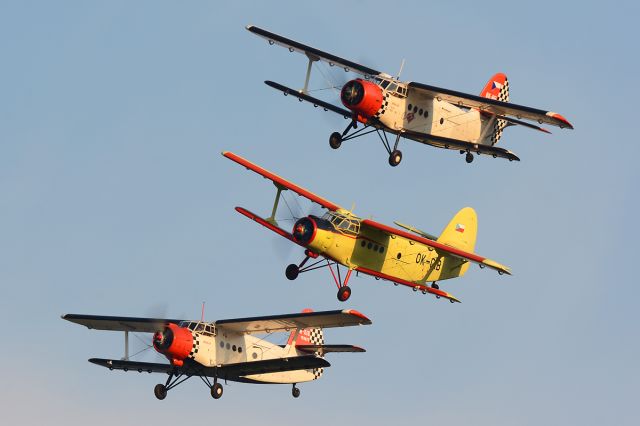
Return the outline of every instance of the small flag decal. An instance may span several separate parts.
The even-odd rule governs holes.
[[[464,233],[465,229],[465,226],[462,224],[456,224],[455,231],[462,233]]]

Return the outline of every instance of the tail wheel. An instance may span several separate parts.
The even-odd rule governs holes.
[[[166,399],[167,394],[167,390],[165,385],[161,384],[157,384],[154,388],[154,393],[157,399],[162,400]]]
[[[473,162],[474,157],[472,153],[468,152],[466,155],[466,159],[465,157],[467,163],[469,163]]]
[[[329,142],[330,146],[334,149],[338,149],[341,145],[342,141],[342,136],[339,132],[335,132],[330,135]]]
[[[351,291],[350,287],[346,286],[342,286],[338,291],[337,297],[339,301],[343,302],[349,299],[350,295],[351,295]]]
[[[294,398],[298,398],[300,395],[300,389],[298,388],[294,385],[292,389],[292,395]]]
[[[400,150],[396,150],[392,151],[389,157],[389,164],[393,167],[397,166],[401,162],[402,158],[402,154]]]
[[[214,383],[214,384],[211,388],[211,396],[215,399],[220,399],[223,393],[223,389],[222,385],[218,383]]]
[[[285,272],[286,278],[290,280],[294,280],[298,277],[299,273],[299,268],[297,265],[293,264],[289,264],[286,269]]]
[[[431,286],[434,289],[439,289],[439,285],[437,283],[433,282]]]

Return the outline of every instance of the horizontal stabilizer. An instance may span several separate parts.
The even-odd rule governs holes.
[[[394,222],[396,225],[409,231],[417,234],[431,240],[437,240],[438,237],[421,230],[418,229],[410,225],[403,224],[399,222],[395,221]]]
[[[356,352],[366,352],[364,348],[352,345],[339,344],[335,345],[318,345],[311,344],[307,345],[296,345],[296,349],[302,352],[311,353],[317,353],[322,356],[327,353],[333,353]]]

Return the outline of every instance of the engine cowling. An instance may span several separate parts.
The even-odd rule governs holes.
[[[348,108],[352,111],[357,114],[359,120],[366,122],[366,119],[375,115],[381,108],[383,101],[383,96],[382,89],[374,83],[361,79],[355,79],[346,83],[341,90],[341,100],[344,106]]]
[[[317,225],[314,219],[308,217],[304,217],[295,222],[292,234],[296,242],[300,244],[307,245],[311,243],[314,239],[316,234],[317,229]]]
[[[153,345],[156,351],[166,356],[173,365],[182,366],[184,361],[189,355],[193,347],[193,336],[190,330],[186,328],[177,326],[176,324],[170,324],[161,331],[156,332],[153,336]]]

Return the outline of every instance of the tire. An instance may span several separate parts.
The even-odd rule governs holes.
[[[438,284],[434,282],[435,283],[432,283],[431,287],[434,289],[439,289],[439,285]]]
[[[214,383],[214,384],[211,388],[211,395],[214,399],[218,399],[222,397],[223,393],[223,389],[222,385],[218,383]]]
[[[163,400],[166,398],[167,392],[166,386],[162,384],[157,384],[154,388],[154,393],[155,395],[158,400]]]
[[[294,398],[298,398],[300,395],[300,389],[294,386],[292,389],[292,395]]]
[[[342,136],[339,132],[335,132],[330,135],[329,142],[330,146],[334,149],[338,149],[341,145],[342,141]]]
[[[287,279],[291,280],[295,280],[298,277],[299,273],[299,268],[298,266],[294,264],[289,264],[291,265],[288,265],[285,271],[285,275]]]
[[[397,166],[401,162],[402,158],[402,154],[400,150],[395,150],[390,154],[389,159],[389,164],[393,167]]]
[[[349,299],[350,295],[351,295],[351,291],[350,287],[346,286],[342,286],[338,291],[337,297],[339,301],[344,302]]]
[[[471,153],[467,153],[465,159],[467,163],[472,163],[474,158],[473,154]]]

